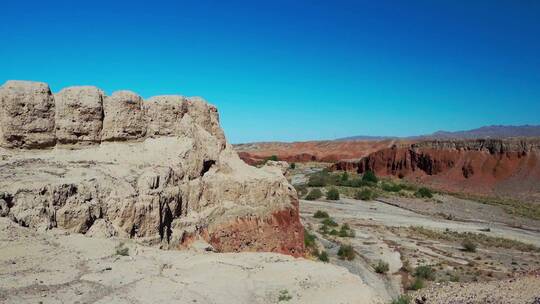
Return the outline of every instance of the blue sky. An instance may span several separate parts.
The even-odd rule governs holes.
[[[540,1],[285,1],[155,1],[11,1],[1,4],[0,17],[0,82],[10,79],[40,80],[49,83],[54,92],[71,85],[96,85],[109,93],[121,89],[130,89],[146,97],[162,94],[200,95],[219,107],[222,124],[229,140],[234,143],[251,141],[328,139],[356,135],[384,135],[403,136],[430,133],[437,130],[459,130],[494,124],[540,124]]]

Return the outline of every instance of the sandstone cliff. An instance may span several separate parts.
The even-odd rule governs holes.
[[[133,92],[121,91],[108,96],[100,89],[88,86],[67,88],[53,95],[46,83],[19,81],[9,81],[0,88],[0,215],[8,217],[21,225],[41,229],[60,228],[93,236],[117,236],[134,238],[146,243],[168,248],[180,247],[198,238],[204,239],[220,251],[271,251],[297,255],[303,255],[303,230],[299,218],[296,192],[283,176],[279,167],[268,166],[258,169],[244,164],[226,141],[219,123],[217,109],[200,98],[176,96],[159,96],[144,100]]]
[[[342,161],[333,165],[333,169],[352,171],[360,173],[370,170],[381,176],[395,176],[427,184],[440,189],[478,194],[499,195],[534,199],[540,202],[540,139],[534,138],[515,138],[513,139],[453,140],[443,141],[423,141],[404,147],[394,147],[382,149],[367,156],[358,161]]]

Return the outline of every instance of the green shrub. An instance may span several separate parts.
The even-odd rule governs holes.
[[[332,229],[329,233],[330,235],[337,236],[339,235],[339,233],[336,229]]]
[[[338,255],[340,259],[352,261],[350,260],[354,260],[355,256],[355,253],[353,247],[350,245],[341,245],[338,251],[337,255]]]
[[[374,173],[370,169],[363,174],[362,180],[366,182],[378,183],[378,179]]]
[[[340,181],[345,183],[346,182],[348,181],[349,177],[348,173],[346,171],[344,172],[343,172],[340,178]]]
[[[421,187],[416,191],[415,196],[421,198],[432,198],[433,196],[433,194],[431,190],[427,188],[423,187]]]
[[[326,218],[322,221],[321,222],[322,224],[330,227],[337,227],[338,225],[333,219],[329,218]]]
[[[295,163],[291,163],[289,166],[290,169],[294,170],[296,168],[296,164]]]
[[[401,191],[402,188],[401,185],[392,183],[383,183],[381,187],[382,189],[383,190],[389,192],[397,192]]]
[[[469,239],[465,239],[462,243],[463,251],[470,252],[476,252],[477,247],[476,243],[475,243]]]
[[[316,239],[315,235],[310,234],[305,228],[304,230],[304,244],[306,248],[314,248],[315,246],[315,239]]]
[[[381,274],[385,273],[389,271],[389,265],[388,263],[381,260],[379,260],[377,264],[374,267],[375,272]]]
[[[339,232],[339,236],[342,237],[355,237],[355,232],[350,227],[347,223],[344,223],[341,227],[340,231]]]
[[[434,280],[435,278],[435,270],[430,266],[427,265],[424,265],[416,267],[415,271],[413,275],[417,278],[429,280]]]
[[[326,251],[323,251],[319,254],[318,259],[323,262],[328,262],[329,260],[328,255]]]
[[[405,295],[400,295],[400,296],[392,301],[391,304],[409,304],[411,300],[411,298],[409,296]]]
[[[368,201],[372,200],[375,196],[374,192],[372,190],[368,189],[363,189],[361,190],[356,192],[354,196],[355,199],[364,200],[364,201]]]
[[[424,285],[424,280],[421,278],[416,278],[412,284],[407,288],[410,290],[418,290],[423,288],[425,284]]]
[[[326,195],[326,198],[329,200],[338,200],[340,199],[340,195],[338,190],[335,188],[333,187],[329,189]]]
[[[268,160],[273,161],[279,161],[279,159],[276,155],[272,155],[272,156],[266,158],[267,162]]]
[[[278,302],[287,301],[291,300],[292,298],[293,297],[289,294],[288,290],[281,290],[278,298]]]
[[[305,198],[307,200],[315,200],[320,199],[323,195],[320,189],[312,189]]]
[[[329,214],[327,212],[319,210],[317,210],[314,214],[313,218],[329,218]]]
[[[319,232],[323,234],[324,235],[328,234],[329,232],[329,228],[328,226],[323,224],[319,229]]]

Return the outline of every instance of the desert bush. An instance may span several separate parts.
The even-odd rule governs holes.
[[[323,262],[328,262],[329,260],[328,255],[326,251],[323,251],[319,254],[318,259]]]
[[[340,231],[339,232],[339,236],[342,237],[355,237],[355,232],[350,227],[347,223],[344,223],[341,227]]]
[[[315,239],[316,239],[315,235],[311,234],[305,228],[304,230],[304,244],[306,248],[314,248],[315,246]]]
[[[339,225],[331,218],[326,218],[320,222],[323,223],[321,224],[331,227],[336,227]]]
[[[409,296],[405,295],[400,295],[400,296],[392,301],[391,304],[409,304],[411,300],[411,298]]]
[[[477,246],[473,241],[469,239],[464,239],[462,243],[463,251],[470,252],[476,252]]]
[[[125,256],[129,256],[129,248],[125,247],[124,248],[124,243],[120,243],[116,248],[116,255]]]
[[[418,290],[423,288],[425,284],[423,279],[417,277],[413,282],[408,288],[410,290]]]
[[[314,174],[316,175],[312,175],[309,177],[308,186],[313,187],[322,187],[326,186],[326,181],[323,176],[322,176],[318,174]]]
[[[290,163],[289,168],[293,170],[296,168],[296,164],[293,162],[294,163]]]
[[[413,275],[417,278],[429,280],[434,280],[435,278],[435,270],[430,266],[427,265],[424,265],[416,267],[415,271]]]
[[[378,182],[378,178],[376,176],[373,171],[369,170],[363,174],[362,180],[366,182],[376,183]]]
[[[356,192],[354,196],[355,199],[363,200],[365,201],[369,201],[373,199],[375,195],[373,191],[369,189],[363,189],[361,190]]]
[[[349,176],[347,172],[346,171],[342,173],[340,179],[341,182],[347,182],[349,178]]]
[[[418,189],[415,194],[416,197],[425,198],[432,198],[433,196],[432,191],[430,189],[423,187],[422,187]]]
[[[340,195],[338,190],[335,188],[333,187],[329,189],[326,194],[326,198],[329,200],[338,200],[340,199]]]
[[[293,297],[289,294],[288,290],[281,290],[279,294],[278,301],[278,302],[287,301],[291,300],[292,298]]]
[[[375,272],[381,274],[385,273],[389,271],[389,265],[388,263],[381,260],[379,260],[377,264],[374,267]]]
[[[354,260],[355,256],[355,253],[353,247],[350,245],[341,245],[338,251],[337,255],[338,255],[340,259],[352,261],[350,260]]]
[[[386,182],[381,185],[382,190],[389,192],[397,192],[401,191],[402,188],[401,185],[392,183],[388,183]]]
[[[315,200],[320,199],[323,195],[320,189],[312,189],[305,198],[307,200]]]
[[[317,210],[314,214],[313,218],[329,218],[329,214],[327,212],[319,210]]]
[[[402,265],[401,270],[405,272],[410,273],[414,270],[413,269],[411,265],[409,260],[404,260],[402,263]]]
[[[300,185],[294,185],[295,190],[297,191],[298,195],[300,198],[304,196],[308,193],[308,189],[306,185],[302,184],[298,184]]]
[[[329,233],[330,235],[337,236],[339,235],[339,233],[336,229],[332,229]]]
[[[272,155],[272,156],[266,158],[267,162],[268,160],[273,161],[279,161],[279,159],[276,155]]]
[[[323,224],[319,229],[319,232],[324,235],[328,234],[329,232],[329,228],[328,226]]]

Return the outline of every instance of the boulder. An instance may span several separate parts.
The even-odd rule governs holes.
[[[7,148],[43,148],[55,145],[55,133],[54,129],[55,121],[55,106],[54,99],[48,85],[41,82],[19,81],[7,81],[0,89],[0,146]]]
[[[82,143],[99,143],[101,139],[101,132],[103,124],[103,91],[93,86],[78,86],[64,89],[55,95],[56,109],[56,137],[58,142],[63,144]]]

